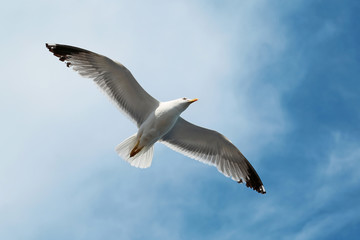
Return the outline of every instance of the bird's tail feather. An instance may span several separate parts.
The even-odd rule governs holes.
[[[130,153],[131,151],[135,146],[137,142],[136,134],[133,135],[126,139],[118,145],[117,145],[115,149],[119,156],[132,165],[132,166],[140,168],[147,168],[151,166],[151,164],[153,156],[153,151],[154,145],[148,146],[143,147],[142,150],[132,157],[130,157]]]

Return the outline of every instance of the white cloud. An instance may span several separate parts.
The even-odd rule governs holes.
[[[165,1],[152,2],[116,1],[83,3],[62,1],[61,3],[37,2],[27,6],[33,13],[15,18],[5,15],[13,20],[17,30],[12,29],[10,37],[1,39],[3,46],[10,46],[3,51],[3,87],[0,91],[1,109],[6,115],[2,118],[0,142],[5,147],[0,162],[0,224],[4,230],[0,238],[25,239],[48,239],[56,234],[63,239],[100,238],[109,231],[108,239],[115,238],[130,239],[133,234],[140,238],[144,232],[153,233],[151,237],[168,239],[170,235],[180,238],[186,207],[201,207],[204,199],[197,190],[211,181],[228,181],[215,170],[157,145],[153,167],[144,171],[130,167],[116,156],[113,147],[135,131],[135,126],[118,112],[88,79],[83,79],[54,58],[45,48],[44,43],[49,41],[76,45],[108,56],[121,62],[129,68],[145,89],[161,100],[184,96],[201,98],[199,102],[183,115],[198,124],[214,128],[227,135],[236,143],[240,143],[253,155],[280,133],[287,131],[286,118],[280,103],[284,89],[273,83],[266,83],[257,73],[280,55],[286,46],[280,22],[271,20],[271,6],[264,1],[224,7],[220,12],[205,4],[177,1],[173,2]],[[11,5],[12,12],[18,8]],[[23,231],[16,231],[19,226]]]
[[[259,223],[263,223],[269,233],[267,236],[263,236],[264,232],[254,233],[254,235],[265,239],[326,239],[336,233],[343,232],[347,227],[352,226],[358,221],[358,216],[359,208],[356,204],[358,196],[354,193],[354,189],[358,189],[359,181],[359,144],[343,133],[339,132],[334,132],[332,141],[329,145],[329,151],[325,159],[318,158],[319,153],[315,153],[316,158],[311,171],[296,183],[296,189],[292,189],[291,179],[283,182],[267,196],[265,202],[263,199],[256,204],[258,208],[248,220],[250,228]],[[235,206],[229,206],[229,212]]]
[[[332,135],[334,135],[334,143],[335,147],[329,154],[329,160],[327,165],[324,170],[324,174],[329,178],[339,179],[342,178],[342,182],[343,184],[345,179],[346,184],[357,183],[360,179],[358,173],[360,169],[360,162],[358,161],[360,158],[360,145],[356,142],[350,140],[340,132],[336,132]]]

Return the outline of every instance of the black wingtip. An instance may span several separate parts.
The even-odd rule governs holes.
[[[265,194],[266,194],[266,192],[265,188],[262,184],[260,185],[252,185],[250,181],[248,181],[247,183],[246,181],[246,186],[258,192],[258,193]],[[243,181],[241,180],[239,181],[237,182],[239,183],[243,183]]]
[[[57,44],[53,44],[45,43],[47,49],[54,54],[54,56],[58,57],[60,61],[64,61],[68,60],[70,56],[78,54],[82,52],[89,53],[89,51],[84,49],[79,48],[67,45]],[[71,63],[70,62],[66,62],[67,67],[70,67]]]
[[[47,43],[45,44],[47,49],[51,52],[53,52],[53,48],[57,47],[56,46],[56,44],[51,44]]]
[[[265,194],[266,194],[266,191],[264,186],[263,185],[256,187],[255,187],[251,185],[247,182],[246,185],[248,187],[258,192],[258,193]],[[241,180],[239,181],[237,182],[239,183],[243,183],[243,181]]]
[[[266,193],[265,187],[264,187],[262,182],[258,176],[256,172],[255,171],[256,176],[250,174],[247,180],[246,181],[246,186],[250,188],[251,188],[259,193],[264,194]]]
[[[266,194],[266,191],[260,178],[252,166],[249,163],[248,176],[247,175],[246,179],[241,179],[237,182],[240,183],[241,183],[245,182],[247,187],[248,187],[262,194]]]
[[[72,46],[60,44],[52,44],[46,43],[46,48],[56,56],[59,57],[65,57],[76,54],[82,53],[89,53],[90,51],[80,48]]]

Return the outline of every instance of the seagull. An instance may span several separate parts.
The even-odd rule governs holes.
[[[266,193],[262,181],[253,167],[240,151],[232,144],[230,140],[218,132],[195,125],[187,121],[180,116],[190,105],[199,99],[190,99],[186,97],[164,102],[160,102],[146,92],[136,80],[128,69],[121,64],[104,56],[87,50],[72,46],[59,44],[50,44],[46,43],[46,47],[61,61],[84,77],[91,78],[110,98],[120,110],[132,120],[138,126],[138,132],[121,142],[115,149],[118,155],[133,166],[140,168],[149,168],[153,158],[154,143],[160,142],[172,149],[189,157],[214,166],[223,174],[240,183],[245,183],[250,188],[262,194]]]

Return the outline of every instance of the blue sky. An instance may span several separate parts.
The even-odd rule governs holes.
[[[357,239],[360,232],[360,127],[360,76],[359,21],[360,2],[356,1],[203,1],[66,1],[9,2],[3,6],[0,14],[3,36],[0,40],[2,48],[0,102],[1,117],[0,122],[0,239],[213,239]],[[216,169],[176,153],[160,144],[156,145],[152,167],[144,170],[134,168],[117,156],[113,147],[136,131],[136,127],[120,113],[89,79],[85,79],[67,68],[46,50],[45,42],[70,44],[100,53],[119,61],[129,68],[142,86],[158,100],[168,100],[180,97],[200,98],[182,115],[188,120],[223,133],[246,155],[263,180],[268,194],[261,195],[221,175]]]

